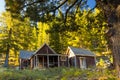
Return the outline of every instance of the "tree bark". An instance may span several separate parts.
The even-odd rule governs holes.
[[[119,79],[120,77],[120,5],[118,4],[114,5],[116,6],[112,6],[115,7],[110,9],[109,6],[105,6],[107,7],[103,9],[106,10],[104,12],[107,17],[109,30],[107,34],[107,36],[109,40],[109,44],[112,51],[113,59],[113,63],[115,69],[116,69]]]
[[[113,59],[113,63],[117,72],[118,72],[118,76],[120,79],[120,31],[119,26],[120,28],[120,22],[117,23],[116,22],[113,26],[115,31],[115,34],[110,38],[112,42],[112,47]]]
[[[113,59],[113,63],[117,72],[119,79],[120,77],[120,35],[116,35],[112,37],[111,36],[112,42],[112,47]]]
[[[8,40],[7,47],[5,60],[4,67],[8,67],[9,65],[9,53],[10,49],[11,37],[12,29],[10,28],[8,35]]]
[[[8,43],[7,47],[5,60],[4,67],[8,67],[9,65],[9,53],[10,47]]]

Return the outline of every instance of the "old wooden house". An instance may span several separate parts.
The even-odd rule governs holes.
[[[46,44],[44,44],[44,45],[34,52],[27,51],[21,50],[20,52],[19,59],[20,65],[20,69],[29,68],[33,69],[36,68],[42,68],[57,67],[62,66],[71,67],[86,68],[93,66],[95,66],[95,56],[91,51],[83,49],[72,47],[68,47],[64,55],[62,54],[57,54],[51,47]]]
[[[95,66],[95,64],[96,58],[94,53],[88,50],[83,49],[79,48],[72,47],[68,47],[66,53],[64,54],[68,55],[68,60],[70,68],[71,67],[76,67],[84,69],[87,68]]]
[[[68,63],[68,57],[65,55],[58,54],[50,47],[46,44],[43,45],[43,46],[38,49],[38,50],[34,52],[24,51],[20,51],[19,59],[20,63],[20,69],[27,68],[28,67],[33,69],[34,68],[44,68],[55,67],[64,66],[68,66],[67,63],[68,65],[67,61]]]

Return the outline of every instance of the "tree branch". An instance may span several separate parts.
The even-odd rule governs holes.
[[[64,0],[60,5],[55,8],[51,10],[50,11],[50,12],[54,11],[58,9],[68,1],[69,0]]]
[[[66,3],[68,0],[63,0],[65,1],[61,1],[63,2],[58,6],[53,9],[52,9],[48,11],[47,10],[43,12],[42,11],[42,15],[41,13],[40,16],[46,14],[44,13],[54,12]],[[24,5],[22,8],[32,5],[36,3],[38,3],[42,2],[42,0],[40,1],[32,2],[32,3]]]
[[[77,6],[76,10],[77,12],[81,4],[82,0],[80,0],[77,4]],[[74,13],[76,14],[76,12]]]
[[[36,1],[25,5],[23,5],[22,9],[28,6],[30,6],[36,3],[39,3],[44,1],[42,0],[38,0],[40,1]]]
[[[67,15],[69,11],[78,1],[79,0],[75,0],[73,4],[69,6],[70,7],[66,10],[65,17],[65,22],[66,24]]]
[[[64,0],[61,4],[53,9],[52,9],[47,12],[51,12],[56,10],[66,3],[68,0]],[[39,3],[44,1],[42,0],[38,1],[36,1],[29,4],[24,5],[22,8],[32,5],[36,3]]]

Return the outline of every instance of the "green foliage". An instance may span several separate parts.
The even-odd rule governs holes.
[[[103,16],[100,12],[96,11],[95,12],[83,11],[78,11],[76,15],[75,21],[77,26],[78,24],[79,28],[77,29],[77,33],[73,32],[76,34],[74,35],[72,34],[78,44],[77,46],[79,47],[88,48],[88,49],[96,51],[96,50],[99,51],[106,51],[107,42],[105,38],[105,32],[106,28],[105,27],[106,25],[105,20]]]
[[[16,59],[17,58],[19,57],[16,57],[18,54],[19,50],[23,49],[26,50],[36,50],[35,43],[35,42],[37,39],[36,33],[36,29],[32,26],[31,27],[30,22],[28,18],[26,18],[22,21],[20,21],[11,17],[9,12],[6,12],[4,13],[0,16],[1,18],[0,24],[1,22],[0,28],[1,26],[0,31],[0,53],[4,53],[3,54],[5,53],[9,55],[10,57],[12,53],[13,55],[14,53]],[[32,46],[34,47],[31,47]]]
[[[105,37],[105,31],[107,30],[106,25],[105,19],[104,19],[103,15],[100,10],[96,9],[95,10],[94,12],[86,11],[81,11],[79,10],[75,12],[68,15],[66,22],[66,24],[64,24],[63,15],[63,14],[59,9],[59,13],[58,14],[55,18],[54,17],[52,22],[48,22],[49,25],[50,23],[50,27],[48,31],[48,32],[50,35],[50,44],[54,50],[58,52],[59,53],[63,52],[66,47],[68,46],[72,46],[84,48],[90,49],[90,50],[98,52],[102,52],[107,51],[107,41]]]
[[[63,14],[60,9],[58,15],[54,18],[53,18],[52,22],[48,22],[49,26],[49,30],[47,30],[47,34],[48,32],[50,37],[49,38],[49,43],[52,48],[58,53],[63,53],[63,50],[64,52],[67,46],[67,41],[65,36],[66,32],[63,31],[66,31],[66,27],[65,27],[63,19],[64,17],[63,18]]]
[[[102,68],[102,69],[106,67],[105,61],[101,58],[99,62],[96,64],[98,68]]]
[[[49,39],[49,35],[50,34],[46,33],[47,29],[48,31],[50,26],[46,23],[39,22],[38,25],[37,30],[38,28],[37,33],[37,42],[36,40],[37,44],[36,43],[37,47],[38,48],[45,43],[47,43],[48,44],[50,40]]]
[[[33,37],[39,37],[34,39],[37,41],[32,45],[36,46],[33,48],[38,48],[38,45],[40,45],[44,43],[44,42],[49,43],[52,48],[58,53],[62,53],[68,45],[85,48],[87,48],[94,51],[106,51],[106,45],[107,41],[105,40],[105,36],[104,36],[106,28],[105,29],[106,25],[105,20],[100,10],[96,9],[95,10],[94,12],[82,10],[78,9],[78,7],[81,7],[85,5],[87,1],[82,1],[81,6],[76,5],[75,7],[71,7],[74,9],[72,10],[70,10],[67,15],[65,19],[65,14],[60,7],[60,9],[58,9],[58,13],[57,13],[53,11],[53,13],[49,13],[49,10],[52,10],[56,8],[56,6],[62,3],[63,2],[58,0],[56,1],[53,0],[52,2],[49,0],[41,1],[39,2],[38,0],[18,1],[10,1],[6,0],[6,5],[9,9],[8,11],[12,12],[16,14],[15,10],[16,12],[18,8],[18,12],[17,14],[20,14],[19,10],[20,11],[24,10],[23,14],[20,16],[28,16],[30,17],[30,21],[33,22],[38,22],[38,25],[37,28],[39,29],[35,32],[39,35]],[[67,3],[66,6],[72,5],[74,2],[75,1],[70,0],[65,3]],[[43,21],[47,23],[42,23],[37,21]],[[23,9],[19,9],[19,8],[24,5]],[[29,46],[27,44],[23,44],[27,47]],[[80,3],[78,0],[76,3]],[[47,26],[48,27],[43,27],[43,26]],[[46,31],[47,29],[47,33],[45,33]],[[16,3],[21,3],[19,4]],[[65,21],[66,18],[66,23]],[[65,7],[64,5],[63,7]],[[25,10],[24,8],[25,6]],[[28,23],[30,23],[29,21]],[[15,3],[12,3],[13,2]],[[65,9],[66,11],[66,8]]]
[[[2,23],[6,26],[0,26],[4,28],[1,29],[1,33],[0,34],[4,36],[0,36],[2,37],[1,38],[1,41],[3,41],[1,45],[2,46],[4,46],[4,48],[7,48],[3,45],[6,45],[9,44],[11,49],[14,48],[14,50],[18,50],[17,51],[21,49],[32,50],[34,50],[29,48],[31,48],[30,45],[31,47],[34,40],[35,42],[35,35],[33,38],[33,32],[34,28],[32,27],[30,27],[29,19],[24,19],[24,22],[22,22],[18,20],[12,18],[8,12],[6,12],[3,14],[3,18],[4,20],[0,23]],[[11,34],[9,34],[9,30],[11,29]],[[9,39],[9,35],[11,36]],[[6,35],[5,37],[4,35]],[[29,45],[28,43],[29,41]],[[9,17],[6,17],[7,16]]]

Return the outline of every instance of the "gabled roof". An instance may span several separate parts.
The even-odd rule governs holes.
[[[57,54],[54,50],[45,43],[38,49],[38,50],[33,53],[35,54],[39,51],[43,49],[41,48],[44,48],[46,46],[51,50],[53,54]]]
[[[86,56],[95,56],[95,54],[94,53],[90,51],[85,49],[72,47],[67,47],[72,50],[72,51],[75,55]]]
[[[52,54],[56,55],[60,55],[58,54],[51,48],[45,43],[43,46],[39,48],[36,52],[30,51],[21,50],[19,56],[19,58],[24,59],[29,59],[37,53],[37,52],[42,50],[42,48],[44,48],[46,45],[52,53]],[[46,52],[47,52],[47,51],[46,50]],[[45,54],[46,54],[46,53],[45,52]]]
[[[34,53],[35,52],[29,51],[21,50],[19,56],[19,58],[24,59],[30,59]]]

